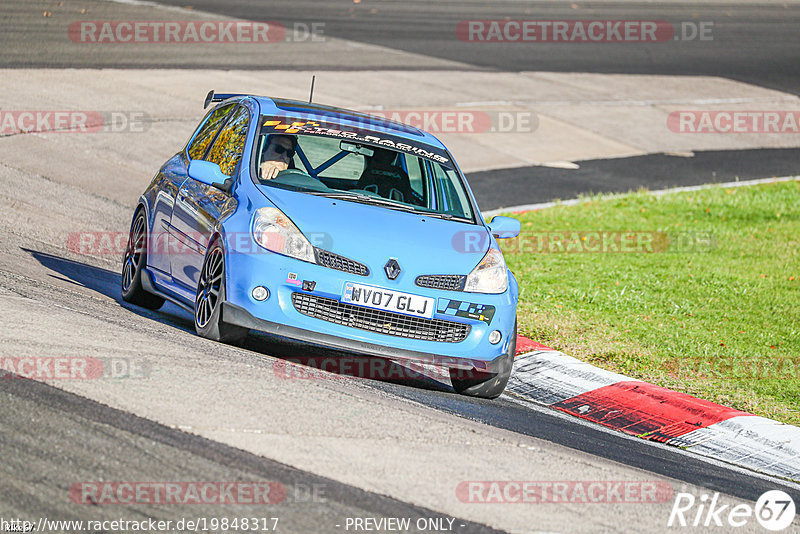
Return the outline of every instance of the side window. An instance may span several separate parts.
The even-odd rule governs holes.
[[[455,171],[451,169],[446,169],[437,163],[433,163],[435,180],[443,190],[445,205],[440,207],[451,213],[462,213],[468,217],[473,217],[469,208],[469,202],[465,192],[462,187],[458,187],[453,183],[459,181]]]
[[[249,114],[246,108],[241,107],[236,110],[231,118],[224,127],[218,136],[207,156],[206,160],[218,164],[225,175],[231,176],[235,169],[242,155],[249,122]]]
[[[400,156],[405,158],[406,165],[411,187],[418,194],[422,197],[424,197],[424,189],[422,165],[418,157],[406,154]]]
[[[230,104],[214,110],[210,113],[191,143],[188,149],[188,154],[191,159],[201,159],[204,153],[227,116],[235,104]]]

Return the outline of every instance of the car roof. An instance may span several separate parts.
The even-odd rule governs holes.
[[[249,95],[259,103],[262,115],[289,115],[293,118],[305,120],[323,120],[348,127],[365,129],[376,132],[385,133],[420,142],[446,150],[446,148],[435,136],[416,127],[363,112],[318,104],[286,99]]]

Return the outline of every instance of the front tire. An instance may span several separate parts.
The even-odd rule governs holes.
[[[249,329],[225,323],[222,316],[222,305],[225,300],[225,266],[223,249],[216,241],[209,249],[205,259],[198,283],[194,311],[194,321],[197,334],[205,338],[226,343],[237,344],[243,341],[249,333]]]
[[[141,282],[142,272],[146,265],[147,253],[147,223],[144,209],[139,209],[135,216],[130,230],[128,243],[123,258],[123,264],[121,276],[121,294],[124,301],[152,310],[156,310],[162,307],[166,300],[144,290]]]
[[[451,384],[457,393],[468,396],[490,399],[498,398],[503,392],[510,378],[516,351],[517,326],[516,321],[507,352],[500,357],[499,365],[500,369],[497,374],[482,373],[474,370],[468,371],[457,369],[450,369]]]

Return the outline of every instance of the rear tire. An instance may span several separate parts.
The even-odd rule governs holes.
[[[208,250],[199,279],[194,309],[194,321],[197,334],[205,338],[231,344],[240,344],[249,333],[249,329],[235,325],[225,323],[222,316],[223,303],[226,299],[224,254],[221,246],[215,241]]]
[[[516,350],[516,343],[517,327],[516,321],[507,352],[500,357],[499,362],[500,371],[496,374],[484,373],[475,370],[467,371],[459,369],[450,369],[451,384],[457,393],[468,396],[490,399],[498,398],[503,392],[510,378]]]
[[[156,310],[162,307],[165,301],[162,297],[146,292],[141,283],[142,272],[146,265],[148,244],[147,237],[147,223],[144,209],[140,208],[136,213],[132,222],[127,246],[123,258],[123,263],[121,277],[121,294],[124,301],[152,310]]]

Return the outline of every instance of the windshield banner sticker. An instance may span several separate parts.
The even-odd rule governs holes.
[[[294,119],[286,117],[267,117],[262,124],[261,134],[289,134],[314,135],[335,138],[346,139],[351,141],[389,148],[429,159],[447,165],[450,161],[445,152],[429,145],[413,145],[406,139],[380,132],[344,130],[336,127],[329,121],[319,122],[308,120]]]

